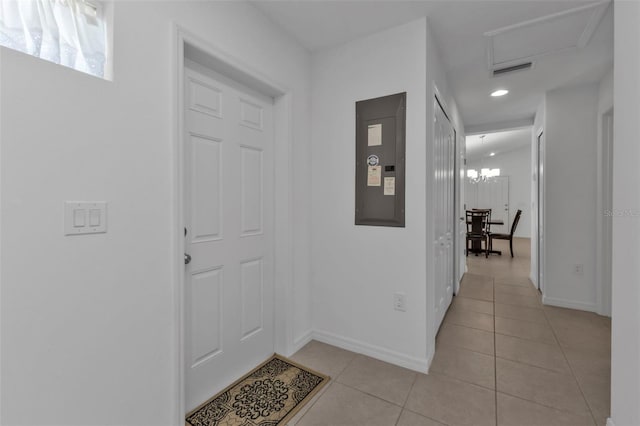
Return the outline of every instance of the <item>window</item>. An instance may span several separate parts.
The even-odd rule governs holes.
[[[105,78],[106,48],[106,26],[102,4],[97,1],[81,0],[0,0],[0,45],[16,50],[99,77]]]

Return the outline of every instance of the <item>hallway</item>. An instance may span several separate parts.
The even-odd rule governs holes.
[[[529,266],[528,239],[516,239],[514,243],[515,256],[467,257],[469,271],[464,277],[459,295],[455,297],[437,337],[436,352],[429,375],[424,375],[318,342],[312,341],[293,356],[294,360],[331,376],[333,381],[289,424],[306,425],[469,425],[552,426],[605,425],[609,410],[610,368],[610,319],[586,312],[543,306],[538,292],[528,280]],[[508,250],[508,244],[495,243],[498,249]]]

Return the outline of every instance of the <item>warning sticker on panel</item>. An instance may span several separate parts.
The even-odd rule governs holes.
[[[384,180],[384,195],[395,195],[395,177],[385,177]]]
[[[368,146],[378,146],[382,145],[382,124],[376,124],[372,125],[368,125]]]
[[[382,167],[380,166],[368,166],[367,186],[381,186],[381,177]]]

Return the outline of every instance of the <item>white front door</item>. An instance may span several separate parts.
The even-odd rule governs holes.
[[[185,68],[185,129],[184,142],[185,164],[185,249],[192,259],[185,267],[185,403],[188,411],[211,397],[272,354],[274,347],[273,302],[273,226],[274,218],[273,101],[193,63]]]
[[[477,205],[473,208],[478,208],[491,209],[491,220],[502,220],[505,225],[491,225],[490,230],[495,233],[510,233],[509,200],[509,187],[508,176],[500,176],[488,179],[486,182],[480,182],[476,184],[477,190]]]

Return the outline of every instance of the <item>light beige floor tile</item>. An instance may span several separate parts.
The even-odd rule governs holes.
[[[495,395],[494,391],[437,374],[431,373],[427,375],[419,375],[404,408],[436,420],[445,424],[462,426],[466,425],[481,426],[495,425]]]
[[[434,358],[430,368],[431,372],[442,374],[467,382],[493,389],[495,389],[495,366],[494,357],[487,355],[450,346],[440,345],[436,350]]]
[[[495,277],[494,282],[495,285],[505,285],[514,286],[529,287],[533,287],[533,285],[528,277],[520,277],[504,276],[502,277]]]
[[[496,336],[496,356],[502,358],[563,373],[571,375],[571,371],[559,346],[498,334]]]
[[[551,328],[550,325],[497,317],[495,319],[496,334],[497,333],[551,344],[557,344],[555,337]]]
[[[493,301],[493,283],[472,283],[462,283],[458,295],[464,297],[488,301]]]
[[[497,391],[515,396],[544,405],[576,413],[588,412],[588,408],[574,377],[568,375],[498,358],[496,362],[497,374]]]
[[[610,394],[611,384],[610,377],[596,374],[585,373],[576,375],[579,385],[589,406],[593,412],[609,415],[610,411]]]
[[[595,353],[591,351],[587,352],[568,348],[563,348],[563,351],[574,373],[578,375],[583,374],[593,374],[610,377],[611,371],[611,356],[610,352],[600,353]]]
[[[332,380],[326,385],[310,400],[287,422],[287,426],[292,426],[296,425],[307,412],[315,403],[335,382]]]
[[[495,302],[505,304],[515,305],[528,307],[533,308],[542,308],[542,304],[538,295],[533,295],[525,296],[512,294],[500,293],[495,293]]]
[[[597,426],[608,426],[607,423],[607,418],[611,417],[609,412],[606,413],[602,413],[597,411],[593,411],[592,413],[593,415],[594,421]]]
[[[507,285],[496,285],[494,286],[494,290],[496,294],[500,293],[501,294],[510,294],[522,296],[538,296],[538,291],[532,287],[519,286]]]
[[[498,412],[498,426],[594,426],[593,420],[589,413],[573,413],[554,409],[498,392],[497,396]]]
[[[470,273],[466,273],[463,277],[461,283],[462,286],[471,285],[493,284],[493,277],[483,274]]]
[[[336,382],[326,391],[308,411],[297,424],[297,426],[324,425],[378,425],[383,426],[396,425],[402,408]]]
[[[546,314],[550,322],[554,325],[562,326],[585,327],[604,327],[605,325],[604,317],[603,317],[591,312],[545,305],[544,308]]]
[[[499,303],[495,303],[495,317],[516,319],[519,320],[539,323],[548,324],[544,311],[540,309],[514,305],[508,305]]]
[[[493,315],[484,314],[476,312],[461,310],[453,308],[447,312],[443,322],[489,331],[494,331],[494,319]]]
[[[603,356],[610,354],[611,350],[611,336],[610,331],[603,327],[585,327],[559,326],[552,324],[553,329],[557,337],[558,341],[562,347]]]
[[[460,296],[453,297],[451,308],[460,310],[464,310],[493,315],[494,309],[493,302],[483,300],[468,298]]]
[[[292,356],[292,360],[310,368],[333,378],[337,377],[355,357],[355,353],[316,341],[311,341]]]
[[[443,323],[438,334],[436,342],[436,346],[441,345],[453,346],[490,355],[494,355],[494,334],[491,332],[468,327],[460,326],[449,323]]]
[[[405,409],[402,412],[399,420],[396,426],[444,426],[443,424],[431,419],[412,412]]]
[[[336,379],[336,381],[351,387],[380,398],[392,403],[402,406],[406,399],[415,379],[417,373],[410,370],[368,357],[359,354],[344,370]]]

